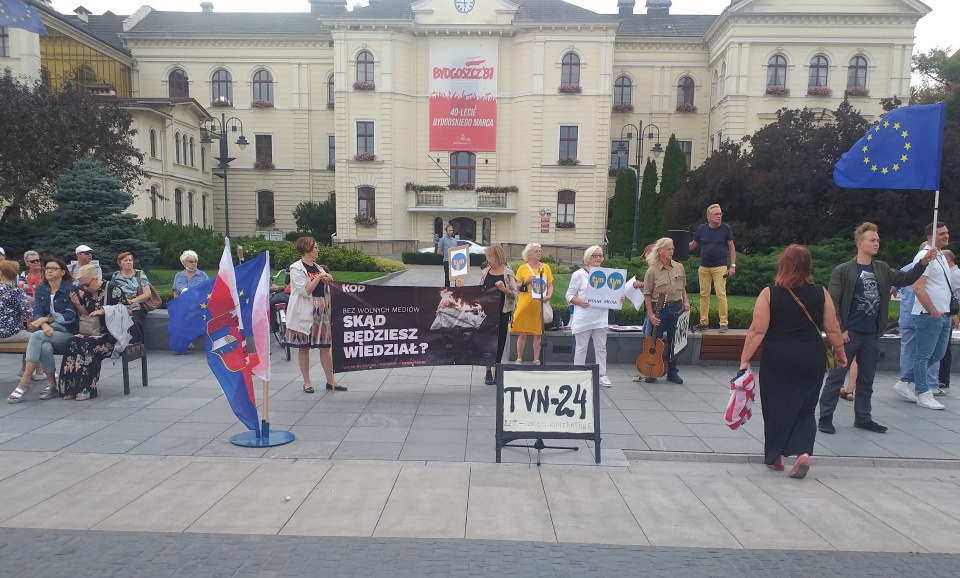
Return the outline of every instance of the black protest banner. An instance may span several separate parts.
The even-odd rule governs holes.
[[[372,285],[332,283],[331,288],[331,321],[333,336],[332,352],[335,372],[411,366],[440,365],[494,365],[497,348],[500,304],[500,291],[494,288],[487,290],[479,286],[453,288],[431,287],[385,287]]]

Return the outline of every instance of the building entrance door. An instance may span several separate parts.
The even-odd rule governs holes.
[[[459,239],[472,241],[476,242],[476,230],[477,228],[475,220],[467,217],[458,217],[450,220],[449,224],[453,226],[455,236],[459,236]]]

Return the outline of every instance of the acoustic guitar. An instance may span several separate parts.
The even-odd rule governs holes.
[[[653,336],[644,338],[641,352],[636,361],[636,366],[639,372],[646,377],[657,378],[661,377],[667,373],[668,367],[666,357],[666,344],[664,340]],[[660,294],[656,303],[651,303],[655,314],[661,310],[665,302],[666,294]],[[657,328],[654,328],[656,334]]]

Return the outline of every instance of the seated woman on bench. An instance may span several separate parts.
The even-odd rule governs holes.
[[[28,379],[39,363],[47,377],[48,389],[41,395],[41,399],[49,399],[56,386],[54,349],[63,349],[79,328],[79,315],[70,295],[76,296],[77,289],[64,261],[58,258],[46,257],[43,264],[44,280],[36,289],[33,315],[34,321],[29,325],[38,330],[31,334],[25,355],[25,363],[23,375]],[[8,403],[20,403],[31,386],[29,381],[25,383],[21,380],[17,387],[7,398]]]
[[[7,260],[0,263],[0,343],[23,343],[29,340],[30,334],[25,328],[32,311],[28,298],[24,291],[17,286],[17,279],[19,272],[19,264],[14,260]]]
[[[95,266],[89,264],[80,267],[77,273],[77,281],[83,290],[73,301],[81,315],[88,315],[99,322],[99,332],[95,334],[75,335],[67,342],[58,385],[59,395],[65,399],[83,401],[97,397],[97,387],[102,361],[113,353],[120,337],[124,340],[117,346],[124,348],[130,341],[133,322],[130,316],[128,299],[120,284],[110,281],[106,282],[101,279]],[[110,319],[112,306],[121,306],[113,309],[114,319]]]

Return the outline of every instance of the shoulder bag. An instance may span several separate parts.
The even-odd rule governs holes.
[[[101,326],[100,319],[101,318],[92,316],[88,314],[79,315],[79,334],[86,336],[97,336],[103,334]],[[104,281],[101,289],[105,295],[108,290],[109,292],[109,282]]]
[[[142,284],[142,271],[137,270],[138,283],[136,292],[137,296],[141,295],[146,290],[150,296],[145,300],[140,303],[141,309],[148,312],[159,308],[162,303],[162,300],[152,285],[148,285],[145,289]]]
[[[957,315],[960,311],[960,303],[955,296],[952,286],[950,282],[950,275],[943,266],[938,259],[938,263],[945,274],[945,279],[948,285],[950,292],[949,314],[952,316]]]
[[[808,319],[813,324],[816,329],[818,337],[822,338],[822,332],[820,328],[813,319],[806,308],[791,289],[787,289],[793,298],[803,311]],[[826,352],[826,370],[830,371],[836,368],[836,363],[833,348],[825,344]]]

